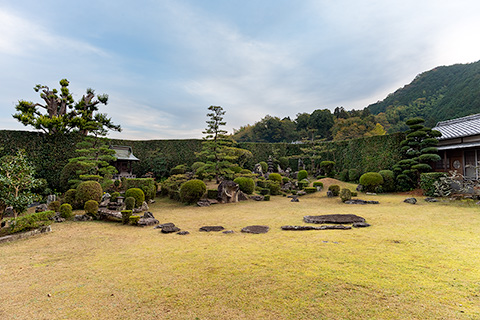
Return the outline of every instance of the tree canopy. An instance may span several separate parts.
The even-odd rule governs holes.
[[[95,90],[89,88],[79,101],[75,103],[72,95],[69,90],[69,81],[63,78],[59,83],[61,87],[60,91],[56,89],[50,89],[48,86],[39,84],[34,87],[35,92],[40,92],[40,97],[43,101],[43,104],[22,100],[19,101],[15,108],[17,112],[12,116],[26,126],[31,126],[37,130],[41,130],[49,134],[61,134],[73,131],[79,131],[85,135],[89,132],[94,132],[99,135],[105,135],[108,130],[121,131],[120,125],[115,125],[107,115],[98,112],[98,108],[99,104],[107,105],[108,101],[108,94],[95,95]]]

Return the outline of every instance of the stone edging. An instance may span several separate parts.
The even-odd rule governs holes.
[[[51,225],[47,225],[49,226],[44,226],[30,231],[14,234],[9,235],[1,237],[0,238],[0,243],[13,241],[29,237],[35,235],[48,232],[51,232]]]

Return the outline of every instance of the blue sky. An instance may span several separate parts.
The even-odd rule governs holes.
[[[207,108],[211,105],[221,105],[226,112],[227,129],[231,132],[235,128],[258,121],[267,114],[294,119],[297,113],[342,106],[348,109],[359,109],[384,98],[387,94],[412,81],[416,75],[440,65],[480,61],[480,43],[477,38],[480,27],[480,2],[472,0],[445,1],[441,0],[365,1],[343,0],[303,0],[296,1],[272,0],[220,0],[80,1],[6,1],[0,0],[0,129],[29,130],[12,118],[16,102],[21,99],[40,102],[39,96],[31,89],[38,83],[58,88],[59,79],[67,78],[76,101],[90,87],[110,97],[109,104],[101,109],[124,128],[122,133],[111,133],[109,137],[128,139],[163,139],[200,138],[205,127]]]

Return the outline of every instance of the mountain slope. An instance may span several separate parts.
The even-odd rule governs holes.
[[[370,105],[366,108],[373,114],[376,115],[384,113],[387,121],[392,125],[389,131],[396,131],[402,127],[405,119],[412,117],[419,116],[425,118],[427,126],[433,126],[439,121],[480,113],[480,61],[469,64],[458,64],[450,66],[442,66],[418,75],[411,83],[389,95],[382,101]]]

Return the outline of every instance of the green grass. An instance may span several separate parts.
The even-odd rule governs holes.
[[[270,202],[244,202],[203,208],[179,205],[163,198],[150,209],[161,223],[173,222],[183,230],[190,230],[190,235],[163,234],[152,228],[141,228],[106,222],[70,222],[52,225],[54,232],[12,243],[0,244],[0,280],[1,288],[0,319],[476,319],[480,318],[480,207],[464,202],[457,205],[419,201],[417,205],[403,203],[404,196],[358,196],[363,199],[380,201],[380,205],[343,205],[338,198],[330,199],[323,192],[301,197],[297,204],[284,197],[272,197]],[[363,229],[312,231],[281,231],[281,225],[303,225],[303,215],[353,213],[365,217],[372,227]],[[254,224],[270,225],[270,232],[262,235],[242,234],[240,228]],[[197,231],[203,225],[222,225],[235,234],[207,233]]]

